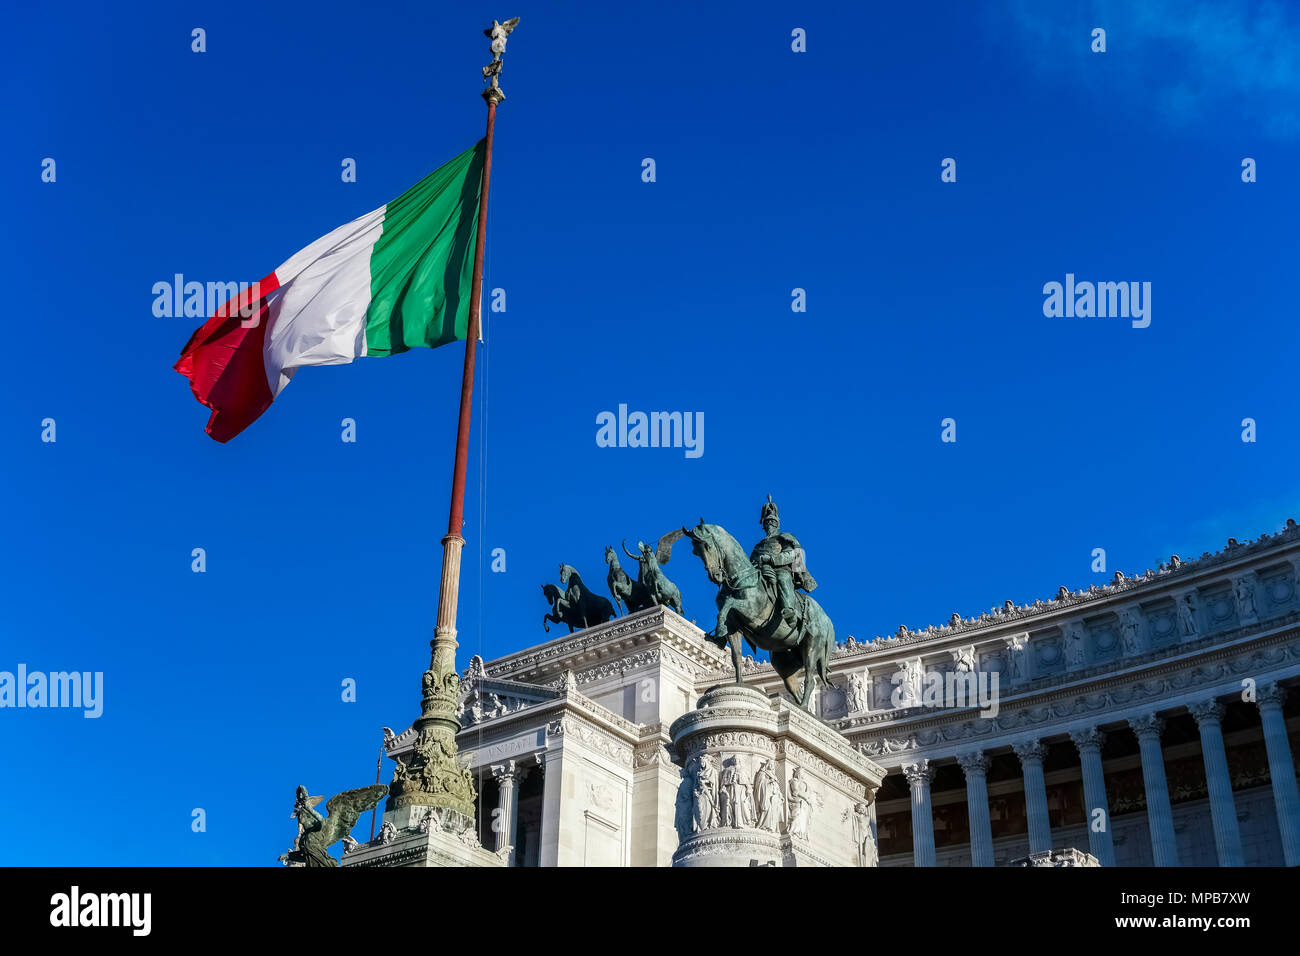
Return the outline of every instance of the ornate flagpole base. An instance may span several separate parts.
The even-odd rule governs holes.
[[[472,773],[458,760],[456,738],[461,726],[457,718],[460,679],[455,665],[456,631],[454,618],[458,595],[460,559],[464,541],[461,536],[448,534],[442,540],[444,550],[437,625],[435,629],[430,668],[422,675],[421,716],[412,724],[418,735],[412,751],[403,758],[397,758],[387,806],[390,811],[412,806],[432,807],[460,814],[474,821],[476,794]]]

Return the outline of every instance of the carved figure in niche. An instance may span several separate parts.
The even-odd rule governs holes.
[[[866,675],[860,672],[849,673],[847,679],[846,706],[848,714],[862,713],[868,710],[867,696],[867,684]]]
[[[868,867],[877,865],[876,839],[873,830],[869,803],[863,802],[857,802],[852,809],[852,826],[857,852],[859,866]]]
[[[1007,656],[1009,675],[1010,680],[1021,680],[1024,676],[1024,650],[1027,644],[1027,639],[1024,635],[1007,639]]]
[[[755,817],[755,827],[770,832],[778,832],[780,824],[785,815],[785,802],[781,786],[777,778],[772,759],[763,759],[755,776],[753,787],[756,812]]]
[[[1141,621],[1137,614],[1131,609],[1127,609],[1121,613],[1121,641],[1123,652],[1126,656],[1133,656],[1143,652],[1141,634]]]
[[[1196,609],[1193,594],[1186,594],[1178,602],[1178,613],[1184,636],[1195,636],[1198,632],[1196,620]]]
[[[808,785],[802,775],[802,768],[794,768],[789,784],[787,833],[792,837],[806,840],[812,807]]]
[[[1075,624],[1068,627],[1066,633],[1066,665],[1070,668],[1078,668],[1085,666],[1085,644],[1083,631],[1080,625]]]
[[[1234,593],[1236,597],[1238,606],[1238,613],[1240,618],[1254,618],[1257,613],[1254,590],[1244,575],[1236,579],[1234,583]]]
[[[698,772],[698,758],[693,757],[687,764],[684,770],[675,805],[675,827],[677,831],[679,840],[683,841],[689,838],[693,832],[694,803],[693,794]]]
[[[737,828],[750,827],[753,822],[753,805],[750,780],[742,770],[740,755],[735,755],[725,761],[722,776],[722,787],[720,795],[724,810],[719,825]]]
[[[718,775],[716,762],[710,754],[702,754],[699,758],[693,786],[693,817],[694,827],[697,832],[717,826],[718,796]]]

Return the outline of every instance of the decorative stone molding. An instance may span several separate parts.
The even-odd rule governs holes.
[[[1096,857],[1074,848],[1066,848],[1035,853],[1009,861],[1006,865],[1013,867],[1099,867],[1100,864]]]
[[[698,678],[719,669],[727,658],[724,652],[704,639],[701,629],[664,607],[654,606],[502,658],[485,665],[487,675],[493,677],[511,677],[528,682],[552,680],[557,672],[596,657],[620,659],[635,645],[656,643],[675,651],[677,663]]]
[[[668,745],[662,742],[657,741],[648,745],[638,746],[634,753],[633,767],[638,770],[653,767],[676,770]]]
[[[882,756],[896,753],[905,752],[910,749],[916,749],[919,745],[917,738],[913,736],[905,739],[894,739],[886,737],[881,739],[862,743],[858,745],[859,752],[871,757]]]
[[[396,828],[387,843],[363,844],[344,856],[343,867],[383,868],[398,867],[494,867],[507,865],[505,855],[498,852],[490,852],[479,845],[471,827],[455,832],[434,826],[424,827]]]
[[[1193,595],[1190,626],[1180,618],[1177,626],[1183,642],[1203,633],[1196,619],[1199,606],[1196,587],[1184,588],[1172,595],[1170,586],[1196,578],[1207,586],[1220,582],[1229,588],[1238,610],[1234,617],[1241,623],[1253,623],[1256,619],[1240,614],[1243,607],[1258,606],[1257,574],[1253,568],[1242,566],[1247,561],[1266,558],[1272,552],[1295,547],[1300,541],[1300,527],[1290,518],[1281,534],[1264,534],[1252,542],[1241,544],[1230,538],[1231,544],[1218,554],[1205,553],[1199,560],[1183,561],[1175,555],[1158,569],[1131,576],[1117,575],[1112,583],[1073,592],[1061,587],[1055,599],[1017,606],[1009,601],[977,617],[964,618],[954,613],[946,625],[916,631],[901,626],[894,636],[837,645],[831,658],[879,658],[884,652],[919,644],[934,645],[951,653],[953,649],[942,647],[953,638],[989,631],[989,638],[1009,643],[1013,636],[995,632],[1009,624],[1028,622],[1044,628],[1081,620],[1077,617],[1062,619],[1061,611],[1089,612],[1121,595],[1147,601],[1161,596],[1183,605],[1182,596]],[[1300,553],[1291,553],[1282,558],[1294,566],[1288,602],[1296,602],[1296,581],[1300,580]],[[1127,657],[1135,655],[1133,632],[1124,635],[1122,615],[1120,637],[1127,640],[1122,653]],[[1244,580],[1254,591],[1249,597],[1236,595],[1236,580]],[[759,676],[774,675],[769,664],[755,668]],[[1139,626],[1144,616],[1137,612]],[[1220,577],[1212,573],[1223,568]],[[721,665],[717,674],[726,672]]]
[[[546,731],[548,738],[574,737],[584,745],[618,763],[629,767],[633,766],[633,747],[622,741],[605,731],[571,714],[565,715],[547,724]]]
[[[1064,724],[1057,733],[1068,733],[1081,719],[1113,714],[1117,720],[1138,705],[1168,710],[1185,705],[1188,694],[1201,687],[1223,694],[1248,677],[1267,683],[1272,675],[1300,671],[1300,644],[1294,624],[1300,621],[1299,613],[1283,627],[1233,643],[1207,645],[1194,656],[1184,653],[1177,661],[1154,660],[1143,669],[1101,674],[1073,682],[1073,686],[1018,693],[1012,700],[1002,699],[1002,712],[993,720],[971,719],[969,711],[929,710],[923,713],[873,715],[836,722],[862,752],[878,757],[981,739],[985,750],[993,739],[1032,727],[1040,737],[1051,724]],[[950,755],[954,750],[943,747],[936,756]]]

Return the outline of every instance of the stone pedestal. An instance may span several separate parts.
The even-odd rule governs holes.
[[[874,798],[886,771],[854,749],[842,735],[787,701],[743,685],[725,685],[711,689],[700,698],[696,709],[674,720],[668,733],[683,773],[674,815],[680,844],[672,857],[673,866],[876,866],[878,859],[875,826]]]
[[[374,840],[345,850],[342,862],[343,867],[427,867],[450,866],[488,867],[508,865],[510,846],[505,846],[493,853],[480,845],[471,819],[453,811],[414,806],[408,806],[384,813],[384,823]]]

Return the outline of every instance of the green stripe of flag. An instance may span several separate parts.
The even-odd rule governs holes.
[[[365,320],[367,355],[386,356],[422,346],[432,348],[467,337],[473,263],[477,235],[485,144],[483,140],[442,166],[386,206],[381,234],[370,255],[371,297]]]

